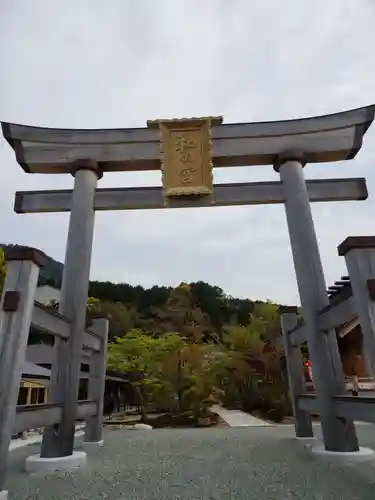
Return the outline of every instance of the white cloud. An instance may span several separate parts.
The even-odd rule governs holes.
[[[316,0],[312,3],[293,0],[205,0],[139,0],[135,2],[128,0],[3,0],[0,6],[0,120],[55,127],[92,128],[144,126],[147,119],[169,117],[223,114],[226,122],[274,120],[329,113],[373,103],[375,99],[375,74],[373,17],[375,9],[371,0]],[[97,217],[91,278],[131,282],[147,285],[202,279],[221,286],[230,294],[258,298],[270,297],[283,303],[298,300],[283,206],[100,213]],[[375,130],[372,126],[365,138],[363,149],[356,160],[339,164],[311,165],[305,169],[306,177],[366,176],[370,195],[367,202],[315,205],[313,211],[328,283],[345,273],[344,262],[337,256],[336,247],[348,234],[372,234],[374,205],[371,194],[375,190],[372,160],[375,156]],[[36,246],[63,261],[68,221],[68,214],[18,215],[13,213],[14,190],[70,188],[73,180],[67,176],[28,175],[21,171],[9,146],[3,141],[0,145],[1,241],[17,242]],[[215,181],[278,180],[270,166],[215,170]],[[160,182],[159,173],[107,174],[100,183],[101,187],[155,184]]]

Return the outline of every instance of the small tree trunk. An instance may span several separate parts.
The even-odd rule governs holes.
[[[146,420],[147,418],[147,414],[145,408],[145,403],[144,396],[143,396],[141,388],[138,386],[136,386],[136,391],[139,401],[141,414],[141,418],[142,420]]]

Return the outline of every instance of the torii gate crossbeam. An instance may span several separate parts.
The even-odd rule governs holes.
[[[282,182],[256,182],[254,183],[239,183],[214,185],[214,194],[212,203],[208,203],[204,200],[175,200],[174,208],[229,206],[243,205],[280,204],[286,202]],[[162,187],[135,187],[133,188],[112,188],[96,189],[94,201],[94,210],[99,211],[154,209],[165,209]],[[365,178],[347,178],[345,179],[322,179],[306,181],[310,202],[324,202],[358,200],[366,200],[368,195]],[[73,190],[47,190],[45,191],[30,191],[16,192],[14,208],[16,213],[32,213],[65,212],[71,211]]]

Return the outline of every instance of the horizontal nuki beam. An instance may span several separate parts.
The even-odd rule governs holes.
[[[336,417],[359,421],[375,423],[375,398],[370,396],[363,396],[357,397],[349,395],[337,395],[333,397],[334,403],[334,409]],[[304,410],[312,414],[318,415],[321,413],[319,405],[317,400],[315,394],[302,394],[298,396],[298,407],[302,410]]]
[[[56,361],[56,350],[53,345],[50,345],[41,343],[37,344],[28,345],[26,349],[25,359],[29,362],[38,365],[42,365],[46,364],[53,365]],[[91,364],[91,350],[83,349],[81,351],[81,363],[89,365]],[[88,372],[81,371],[80,378],[88,378]]]
[[[40,331],[48,333],[64,340],[68,340],[71,332],[71,323],[68,319],[56,312],[49,309],[38,302],[35,302],[34,305],[31,322],[32,326]],[[101,343],[100,338],[92,332],[86,330],[83,337],[83,348],[90,349],[98,352],[100,351]]]
[[[64,404],[60,403],[45,403],[47,404],[42,404],[26,406],[17,406],[15,420],[12,432],[14,434],[28,430],[44,427],[60,423],[62,418]],[[88,400],[86,401],[78,401],[77,416],[78,421],[97,414],[97,402]]]
[[[204,199],[180,199],[173,202],[173,207],[178,208],[209,206],[251,205],[266,204],[279,204],[285,201],[282,182],[258,182],[252,183],[218,184],[214,186],[213,203]],[[97,189],[95,198],[94,207],[97,211],[115,210],[158,209],[165,208],[162,187],[138,187],[136,188],[115,188]],[[365,178],[350,178],[348,179],[336,179],[310,180],[306,182],[311,202],[319,202],[357,200],[365,200],[368,196]],[[14,209],[16,213],[67,212],[71,210],[72,190],[53,190],[49,191],[34,191],[16,192]]]
[[[362,145],[363,136],[374,119],[375,105],[335,114],[310,118],[274,122],[242,123],[216,125],[212,126],[212,154],[214,167],[223,167],[273,164],[278,154],[290,149],[303,151],[308,162],[324,162],[339,161],[354,158]],[[18,162],[26,172],[39,173],[70,173],[72,161],[82,159],[89,159],[97,161],[103,171],[123,171],[156,170],[160,169],[160,130],[147,128],[86,130],[78,129],[53,129],[20,125],[2,122],[3,135],[14,150]]]

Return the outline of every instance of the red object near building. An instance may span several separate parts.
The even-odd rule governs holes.
[[[313,375],[311,362],[309,360],[304,363],[304,364],[307,369],[309,379],[310,383],[311,381],[315,390],[315,385]]]

